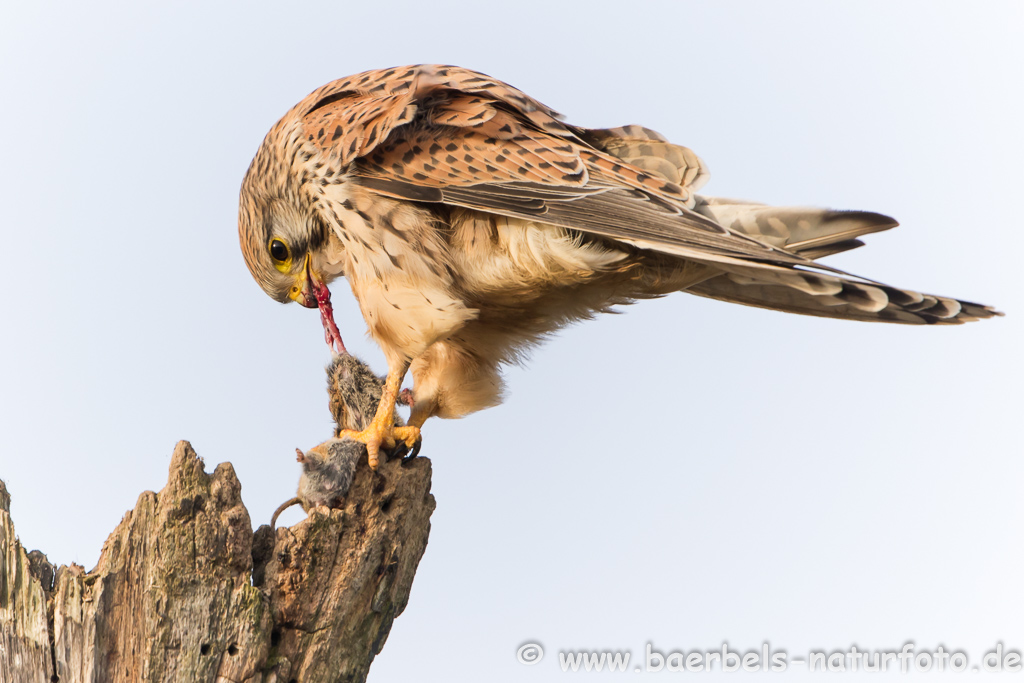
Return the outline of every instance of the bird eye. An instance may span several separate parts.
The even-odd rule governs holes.
[[[287,261],[289,257],[289,252],[288,248],[284,242],[278,239],[273,239],[268,247],[272,258],[276,261],[283,262]]]

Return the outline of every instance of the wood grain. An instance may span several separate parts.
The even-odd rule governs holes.
[[[316,508],[306,520],[272,534],[266,525],[254,532],[241,498],[241,486],[230,463],[221,463],[210,475],[187,441],[175,447],[167,485],[160,493],[145,492],[106,541],[98,565],[88,572],[75,564],[54,569],[40,552],[26,553],[15,537],[6,489],[0,485],[0,683],[186,681],[265,683],[363,681],[387,637],[393,620],[406,608],[416,567],[426,547],[434,501],[430,492],[431,462],[422,458],[384,463],[376,474],[362,462],[342,509]]]

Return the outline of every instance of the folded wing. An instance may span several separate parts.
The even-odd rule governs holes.
[[[859,236],[897,225],[881,214],[778,207],[700,197],[694,193],[709,179],[706,167],[694,153],[639,125],[594,131],[565,124],[556,112],[508,85],[464,68],[434,65],[366,72],[325,86],[300,103],[304,134],[316,151],[306,163],[334,167],[349,180],[381,195],[417,202],[441,203],[561,226],[625,244],[711,265],[722,273],[687,290],[702,296],[809,315],[908,323],[957,323],[998,314],[985,306],[885,286],[813,261],[819,257],[860,246]]]

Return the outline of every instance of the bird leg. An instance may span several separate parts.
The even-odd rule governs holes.
[[[417,410],[415,406],[413,406],[413,410],[407,423],[409,426],[413,426],[417,428],[421,428],[423,424],[432,414],[427,410]]]
[[[394,426],[395,407],[400,388],[408,367],[408,363],[403,363],[400,369],[390,369],[385,381],[380,402],[376,413],[370,424],[363,431],[343,430],[338,438],[346,436],[365,444],[368,452],[368,461],[371,468],[376,470],[379,462],[379,452],[381,448],[391,449],[400,441],[412,450],[420,439],[420,430],[418,426]]]

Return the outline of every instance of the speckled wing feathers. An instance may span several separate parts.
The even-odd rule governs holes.
[[[709,179],[706,166],[692,151],[671,143],[654,131],[638,126],[591,130],[563,124],[558,113],[506,84],[460,67],[426,65],[368,72],[327,84],[298,105],[305,139],[319,151],[305,162],[383,196],[416,202],[441,203],[560,226],[713,266],[724,273],[689,289],[698,295],[801,313],[898,322],[955,322],[994,315],[993,310],[973,304],[888,287],[812,261],[823,255],[859,246],[856,236],[896,225],[888,217],[866,213],[841,217],[838,212],[784,209],[700,198],[693,193]],[[782,239],[773,230],[776,225],[789,226]]]
[[[321,148],[321,158],[310,163],[337,164],[374,191],[414,201],[438,201],[528,219],[537,219],[684,256],[710,249],[729,256],[830,270],[805,258],[771,247],[741,233],[735,233],[692,211],[694,185],[706,178],[706,170],[694,154],[677,177],[690,186],[680,185],[658,172],[647,172],[581,139],[586,129],[572,129],[559,121],[555,112],[517,90],[469,70],[454,67],[422,66],[369,72],[332,83],[307,97],[303,129],[308,138]],[[685,153],[648,129],[633,126],[593,132],[595,142],[621,150],[635,150],[634,159],[657,159],[656,144],[683,157]],[[616,195],[590,206],[594,198]],[[631,227],[639,222],[645,226],[639,231]]]
[[[557,186],[584,186],[588,179],[587,168],[577,155],[550,148],[533,136],[522,135],[508,140],[497,138],[493,134],[502,117],[494,117],[476,129],[444,127],[427,127],[406,135],[378,148],[358,162],[356,174],[365,177],[392,178],[410,183],[437,187],[482,185],[490,183],[523,182]]]
[[[408,96],[399,95],[382,97],[361,97],[347,93],[341,93],[326,99],[303,119],[303,129],[308,139],[329,152],[332,161],[337,160],[343,167],[373,149],[397,127],[410,122],[416,114],[417,106]]]
[[[686,188],[692,192],[700,189],[711,177],[703,161],[688,148],[671,143],[657,132],[641,126],[631,125],[609,129],[592,129],[585,132],[586,139],[597,147],[638,168]]]
[[[717,255],[823,268],[806,258],[778,250],[740,232],[731,232],[688,208],[685,203],[668,197],[659,189],[673,185],[626,165],[616,157],[561,141],[552,141],[537,133],[501,140],[470,129],[429,129],[407,135],[381,147],[355,164],[355,179],[364,186],[387,195],[417,201],[437,201],[518,218],[531,219],[593,233],[647,248],[690,258]],[[423,187],[436,188],[440,193],[423,193]],[[493,117],[486,125],[495,125],[498,119]]]
[[[568,129],[558,120],[560,115],[516,89],[472,71],[452,66],[421,65],[371,71],[337,80],[320,88],[302,101],[297,107],[306,110],[302,118],[307,139],[346,165],[355,158],[367,154],[386,139],[394,128],[410,122],[419,110],[419,106],[450,91],[449,104],[435,112],[438,117],[460,113],[444,125],[472,125],[482,121],[470,119],[476,112],[487,107],[482,100],[474,110],[469,102],[474,94],[513,107],[539,128],[559,134],[568,133]]]

